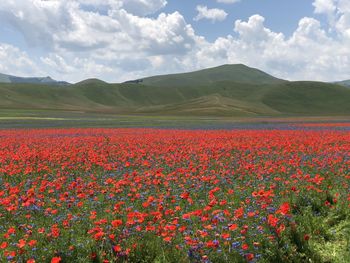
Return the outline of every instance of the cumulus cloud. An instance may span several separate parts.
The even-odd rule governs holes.
[[[283,36],[281,33],[279,34],[273,32],[269,29],[264,27],[264,24],[265,18],[259,15],[255,15],[251,16],[247,22],[246,22],[239,20],[236,21],[234,30],[240,35],[240,39],[247,44],[251,44],[255,46],[265,44],[266,41],[268,41],[273,38],[282,38]]]
[[[196,8],[196,9],[198,12],[197,16],[193,19],[196,21],[202,20],[203,19],[207,19],[213,21],[211,22],[221,21],[225,20],[228,14],[224,11],[225,10],[214,8],[209,10],[207,6],[198,5]]]
[[[331,81],[350,78],[350,37],[350,2],[346,0],[314,0],[315,13],[331,18],[328,27],[324,27],[316,18],[306,17],[300,20],[294,33],[288,37],[282,33],[273,31],[265,25],[265,18],[260,15],[253,15],[247,19],[234,21],[231,35],[222,36],[211,42],[198,35],[180,12],[154,14],[166,5],[166,0],[105,0],[72,0],[66,1],[52,0],[48,1],[36,0],[1,0],[0,5],[0,25],[9,24],[24,36],[29,48],[27,53],[14,46],[0,43],[0,72],[22,75],[50,75],[55,78],[71,81],[78,81],[85,78],[97,77],[110,81],[122,81],[150,75],[194,70],[226,63],[243,63],[266,71],[279,77],[295,80],[300,79],[311,79]],[[228,14],[218,12],[203,6],[202,18],[218,21],[225,18]],[[40,57],[29,55],[32,47],[42,50]],[[139,5],[140,11],[131,9]],[[220,0],[227,3],[234,1]]]
[[[128,46],[132,48],[132,51],[141,50],[153,55],[160,54],[175,54],[184,53],[192,47],[195,41],[195,34],[193,28],[189,25],[188,25],[183,17],[180,13],[176,12],[167,15],[163,13],[159,15],[156,19],[135,16],[126,12],[125,10],[119,10],[111,13],[111,18],[113,18],[119,22],[125,35],[129,39]]]
[[[23,0],[15,1],[5,0],[0,2],[0,24],[9,24],[21,32],[30,47],[42,48],[47,55],[42,55],[38,62],[51,74],[60,78],[73,77],[68,80],[79,80],[81,76],[74,77],[73,73],[82,70],[80,63],[85,62],[90,65],[95,65],[97,69],[103,69],[107,72],[112,72],[107,79],[116,81],[128,76],[130,71],[136,74],[146,67],[158,63],[153,63],[152,59],[158,57],[158,61],[165,61],[159,59],[160,56],[182,56],[189,52],[201,38],[195,34],[191,25],[186,23],[185,18],[178,12],[168,14],[162,13],[155,17],[147,17],[134,14],[131,6],[145,7],[141,14],[152,13],[164,7],[168,3],[164,0],[145,1],[141,0],[110,0],[106,1],[94,0],[47,1],[35,0]]]
[[[52,50],[63,49],[76,52],[95,50],[106,48],[121,52],[132,51],[145,51],[154,54],[183,52],[191,47],[193,43],[194,32],[191,26],[186,23],[182,15],[177,12],[170,14],[161,13],[157,18],[147,18],[134,15],[121,8],[124,4],[151,3],[160,5],[166,3],[166,1],[140,1],[142,0],[123,1],[123,5],[117,5],[118,1],[114,0],[107,1],[108,4],[114,3],[114,8],[110,8],[107,14],[103,14],[82,8],[79,1],[57,1],[25,0],[13,1],[5,0],[0,2],[1,18],[2,22],[10,23],[22,33],[30,44],[34,45],[43,46]],[[89,5],[101,5],[102,1],[92,0],[88,0]]]
[[[314,8],[315,6],[315,13],[322,13],[331,14],[335,12],[336,10],[336,2],[333,0],[315,0],[313,3]]]
[[[238,35],[238,37],[229,36],[224,38],[218,38],[214,43],[204,46],[197,54],[197,60],[202,61],[206,64],[215,64],[213,57],[218,59],[220,63],[244,63],[264,70],[279,77],[294,80],[322,80],[326,81],[350,78],[350,74],[347,70],[350,66],[350,42],[344,37],[340,36],[336,38],[332,38],[321,26],[320,22],[313,18],[306,17],[300,20],[298,27],[291,37],[286,38],[285,34],[274,32],[264,25],[264,18],[259,15],[253,15],[246,21],[236,20],[234,30]]]
[[[335,27],[339,34],[340,34],[348,39],[350,39],[350,1],[346,0],[339,0],[338,3],[336,11],[338,18],[338,19],[335,24]]]
[[[335,31],[339,34],[350,38],[350,30],[349,32],[350,24],[350,1],[346,0],[316,0],[312,3],[315,8],[314,12],[317,14],[325,14],[328,18],[329,24],[329,28],[331,31]]]
[[[29,76],[33,74],[41,74],[43,73],[26,53],[22,51],[18,48],[11,45],[0,43],[0,72],[11,75],[16,75],[14,74]]]

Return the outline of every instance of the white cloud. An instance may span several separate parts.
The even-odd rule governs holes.
[[[197,16],[193,19],[196,21],[198,21],[202,19],[207,19],[213,21],[211,22],[221,21],[225,20],[228,15],[224,10],[215,8],[209,10],[207,6],[203,6],[199,5],[195,8],[198,12]]]
[[[315,13],[316,13],[323,14],[321,13],[327,14],[331,14],[335,12],[336,10],[336,1],[334,0],[316,0],[313,3],[314,8],[315,6]]]
[[[185,52],[193,45],[195,36],[192,27],[186,23],[182,15],[177,12],[170,14],[161,13],[157,18],[149,18],[137,16],[130,13],[123,9],[117,8],[108,9],[108,14],[102,14],[98,12],[88,11],[81,7],[79,2],[73,0],[68,2],[62,1],[19,0],[18,2],[6,0],[0,2],[0,9],[3,15],[0,19],[4,22],[10,23],[20,31],[31,45],[43,46],[51,51],[61,49],[68,51],[77,52],[92,50],[107,49],[111,49],[117,52],[146,52],[154,54]],[[150,3],[158,3],[159,1],[149,1],[133,0],[131,1],[123,1],[123,4]],[[88,0],[89,4],[99,5],[101,1]],[[115,0],[111,0],[107,3],[115,2],[119,2]],[[163,4],[167,1],[161,1]]]
[[[327,16],[328,20],[328,21],[331,26],[328,30],[332,31],[336,22],[337,18],[337,3],[335,3],[339,0],[315,0],[313,3],[314,8],[315,6],[314,13],[317,14],[324,14]]]
[[[29,76],[37,74],[43,74],[36,65],[27,54],[16,47],[4,43],[0,43],[0,72],[11,75],[20,75]]]
[[[111,13],[111,17],[118,21],[121,26],[123,34],[127,37],[128,46],[132,52],[138,51],[143,51],[153,55],[162,54],[182,54],[191,49],[195,42],[196,37],[194,31],[191,26],[187,24],[185,20],[181,14],[177,12],[167,15],[163,13],[159,15],[156,19],[140,17],[132,15],[123,10],[119,10]],[[120,47],[119,46],[113,46],[112,49]]]
[[[343,36],[350,37],[350,0],[314,0],[313,5],[315,7],[314,12],[317,14],[325,14],[328,18],[330,31],[335,30],[338,34]]]
[[[338,4],[337,8],[343,13],[350,13],[350,2],[347,0],[338,0]]]
[[[338,0],[337,10],[336,10],[338,18],[338,20],[336,22],[335,27],[339,34],[343,36],[348,39],[350,39],[350,1],[346,0]]]
[[[187,24],[183,16],[178,12],[168,14],[162,13],[156,18],[138,16],[130,12],[131,5],[148,6],[148,12],[154,12],[165,5],[167,1],[159,0],[150,1],[140,0],[121,1],[117,0],[100,1],[96,0],[47,1],[35,0],[21,0],[17,1],[3,0],[0,4],[0,24],[9,24],[21,32],[30,47],[35,47],[43,49],[47,55],[43,55],[38,63],[48,72],[56,78],[74,81],[80,80],[82,76],[82,70],[88,70],[84,76],[92,73],[93,67],[83,68],[80,62],[85,62],[89,65],[94,65],[96,69],[103,69],[107,72],[97,71],[93,75],[98,74],[110,81],[125,80],[131,70],[133,75],[138,74],[147,67],[151,67],[153,58],[157,57],[158,65],[166,57],[183,56],[191,50],[201,38],[195,34],[191,25]]]
[[[198,65],[204,67],[208,65],[227,63],[243,63],[266,71],[279,77],[294,80],[320,80],[329,81],[350,78],[350,72],[347,70],[350,66],[350,41],[342,37],[334,38],[328,36],[326,31],[322,29],[319,21],[313,18],[305,18],[301,19],[297,29],[291,37],[287,38],[281,33],[276,33],[264,26],[264,18],[259,15],[254,15],[246,22],[239,20],[236,21],[234,30],[238,33],[238,37],[229,36],[225,38],[220,38],[211,44],[204,45],[201,50],[196,53],[196,59],[191,60],[203,61]]]
[[[241,40],[248,44],[256,45],[260,45],[265,43],[265,41],[267,41],[272,38],[282,38],[283,36],[282,34],[278,34],[273,32],[269,29],[265,28],[264,25],[265,18],[259,15],[254,15],[249,18],[248,22],[246,22],[239,20],[236,21],[234,30],[238,33],[239,33]]]
[[[0,72],[22,75],[50,75],[56,79],[75,81],[91,77],[97,77],[110,81],[122,81],[150,75],[194,70],[226,63],[243,63],[266,71],[279,77],[290,79],[312,79],[329,81],[350,78],[350,0],[324,1],[314,0],[315,13],[331,18],[328,27],[324,28],[317,19],[309,17],[302,18],[293,34],[288,37],[265,26],[265,18],[260,15],[253,15],[249,19],[235,21],[233,29],[235,35],[222,36],[211,42],[196,34],[193,28],[179,12],[149,16],[144,15],[157,12],[166,5],[166,1],[156,0],[152,1],[140,0],[123,1],[119,0],[53,0],[49,1],[33,0],[1,0],[0,5],[0,25],[9,24],[23,34],[29,49],[25,53],[17,47],[0,43]],[[210,13],[210,9],[206,8],[207,18],[216,21],[227,16],[227,14]],[[43,53],[39,57],[30,57],[30,49],[33,45]],[[131,5],[145,7],[142,12],[133,11]]]
[[[50,53],[47,57],[42,57],[41,60],[46,66],[56,69],[56,71],[62,74],[66,74],[74,71],[76,69],[72,66],[74,65],[68,65],[64,58],[57,54]]]

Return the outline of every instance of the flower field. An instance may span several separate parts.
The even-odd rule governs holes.
[[[304,130],[301,126],[291,130],[219,130],[86,129],[0,130],[0,262],[245,262],[347,262],[349,257],[350,222],[350,131],[324,130]]]

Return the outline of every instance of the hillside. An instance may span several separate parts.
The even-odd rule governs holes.
[[[70,110],[103,113],[160,115],[229,116],[270,116],[293,115],[344,115],[350,114],[350,89],[334,84],[318,82],[291,82],[280,80],[258,70],[239,65],[224,66],[190,73],[153,77],[146,79],[140,83],[109,84],[100,80],[94,79],[86,80],[73,85],[65,86],[47,85],[43,84],[5,83],[0,84],[0,108],[9,109]]]
[[[39,84],[58,85],[69,85],[69,83],[64,81],[57,81],[53,79],[50,77],[21,77],[9,75],[4,74],[0,73],[0,83],[24,83]]]
[[[347,87],[350,87],[350,80],[347,80],[343,81],[337,82],[337,84]]]

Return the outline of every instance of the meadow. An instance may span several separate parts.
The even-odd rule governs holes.
[[[289,129],[189,130],[132,128],[46,129],[0,130],[0,262],[249,262],[347,262],[350,257],[349,247],[350,227],[349,213],[350,207],[350,134],[346,127],[348,123],[338,124],[345,129],[334,129],[333,125],[312,123],[314,125],[295,125]]]

